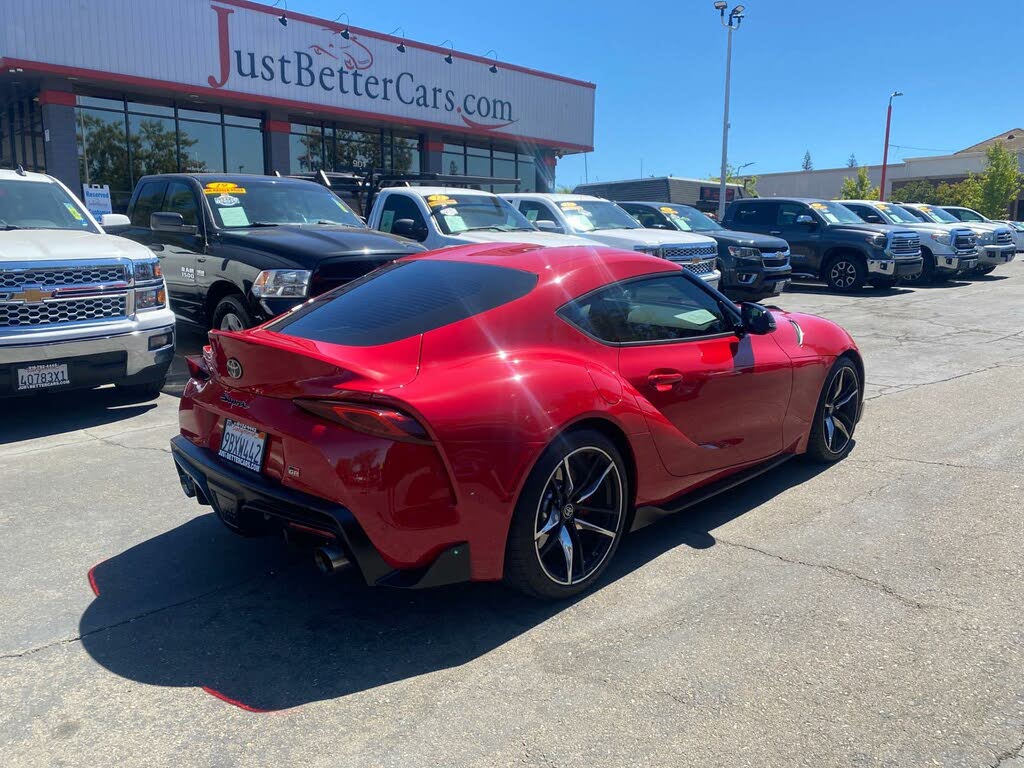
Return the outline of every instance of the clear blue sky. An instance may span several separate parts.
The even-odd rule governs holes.
[[[891,143],[927,149],[892,149],[890,160],[957,150],[1014,127],[1024,127],[1020,48],[1024,38],[1024,0],[981,3],[951,0],[747,0],[747,17],[734,39],[730,160],[737,164],[754,162],[748,173],[796,170],[808,149],[817,168],[843,166],[852,151],[861,164],[881,163],[886,102],[893,89],[907,94],[895,101]],[[447,0],[443,3],[399,1],[355,4],[310,0],[288,0],[289,9],[328,18],[347,10],[352,24],[387,33],[401,24],[408,38],[435,44],[451,37],[456,49],[478,54],[496,48],[499,59],[597,83],[595,151],[587,157],[590,181],[639,177],[642,159],[644,175],[707,176],[719,165],[726,35],[709,0],[646,0],[629,3],[598,0],[582,3]],[[557,183],[571,186],[584,180],[584,156],[575,154],[558,162]]]

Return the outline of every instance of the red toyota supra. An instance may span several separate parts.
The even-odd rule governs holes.
[[[191,378],[179,406],[181,433],[171,444],[184,493],[210,505],[228,528],[242,535],[281,533],[296,546],[307,545],[325,572],[353,561],[368,584],[423,588],[464,580],[503,580],[534,596],[560,599],[590,587],[607,567],[625,533],[666,512],[677,511],[802,453],[829,463],[849,453],[862,408],[864,369],[858,349],[846,331],[824,319],[747,304],[737,305],[676,264],[639,253],[584,247],[544,248],[506,244],[457,247],[403,258],[248,332],[213,331],[201,357],[189,359]]]

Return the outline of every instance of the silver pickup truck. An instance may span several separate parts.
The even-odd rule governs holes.
[[[174,316],[167,304],[166,289],[158,260],[146,246],[108,234],[67,188],[51,176],[20,171],[0,170],[0,398],[53,390],[88,388],[115,383],[135,397],[156,397],[163,385],[174,353]],[[109,224],[123,223],[124,217],[108,214],[102,218]]]

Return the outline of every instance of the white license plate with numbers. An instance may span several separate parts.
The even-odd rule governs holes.
[[[253,427],[227,419],[225,424],[219,452],[220,457],[258,473],[261,469],[267,434]]]
[[[17,369],[17,390],[19,391],[64,386],[71,384],[67,364],[45,364],[43,365],[35,365]]]

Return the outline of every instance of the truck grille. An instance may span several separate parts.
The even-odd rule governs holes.
[[[997,233],[996,241],[998,245],[1008,245],[1014,243],[1013,234],[1007,231]]]
[[[67,268],[23,269],[0,272],[0,290],[8,289],[19,290],[28,285],[37,285],[43,287],[60,287],[110,283],[127,282],[128,278],[125,267],[121,265],[104,265]]]
[[[915,256],[920,255],[920,239],[918,234],[912,233],[899,232],[893,235],[891,239],[891,250],[894,256]]]
[[[954,243],[954,248],[957,250],[970,250],[975,249],[977,244],[976,237],[971,233],[966,233],[962,234],[957,234]]]
[[[673,261],[683,261],[699,257],[717,256],[717,246],[713,245],[699,245],[697,246],[667,246],[660,249],[661,256],[666,259]]]
[[[779,251],[761,251],[761,255],[763,266],[767,268],[775,268],[785,266],[789,264],[789,252],[784,249]]]
[[[17,327],[124,317],[127,311],[127,294],[114,295],[89,298],[52,300],[39,303],[0,303],[0,327]]]
[[[683,263],[682,266],[687,270],[698,275],[705,275],[713,273],[715,269],[715,260],[707,259],[694,263]]]

